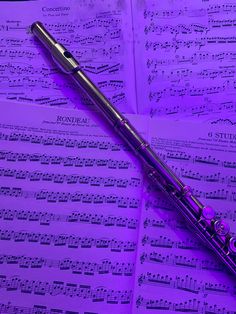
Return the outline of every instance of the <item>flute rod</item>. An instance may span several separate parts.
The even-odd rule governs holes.
[[[236,275],[236,237],[230,231],[229,225],[225,221],[218,219],[214,210],[209,206],[205,206],[194,196],[190,187],[184,184],[166,164],[162,161],[129,121],[118,111],[88,77],[81,68],[78,61],[72,55],[64,46],[58,43],[46,29],[41,22],[34,22],[31,27],[32,32],[42,43],[51,54],[54,60],[61,70],[71,76],[74,80],[100,110],[108,121],[142,161],[147,169],[148,176],[152,179],[154,183],[160,187],[186,219],[190,226],[194,231],[218,256],[232,272]]]

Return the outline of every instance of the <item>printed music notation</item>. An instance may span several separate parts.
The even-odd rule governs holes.
[[[154,251],[147,254],[148,253],[143,253],[140,257],[140,261],[142,264],[145,263],[149,263],[164,264],[175,267],[180,267],[192,269],[210,270],[213,271],[225,271],[225,269],[222,264],[221,264],[213,259],[212,260],[204,259],[200,259],[193,257],[188,257],[181,255],[167,254],[161,254]]]
[[[89,224],[94,225],[99,225],[107,227],[116,227],[132,229],[137,229],[138,225],[138,220],[136,219],[119,216],[111,215],[113,216],[106,216],[102,214],[91,213],[79,211],[75,211],[70,214],[65,215],[53,213],[49,213],[45,211],[38,211],[18,209],[8,209],[0,208],[0,220],[12,221],[16,220],[23,221],[27,221],[27,223],[33,222],[37,222],[41,225],[48,226],[54,223],[64,222],[73,223]]]
[[[0,118],[0,136],[1,146],[0,159],[1,197],[0,220],[0,238],[1,246],[0,263],[2,271],[0,278],[0,294],[6,304],[10,304],[14,300],[15,309],[21,306],[22,302],[16,299],[15,295],[23,296],[27,293],[24,308],[34,308],[35,300],[40,296],[37,303],[49,309],[53,306],[67,312],[67,308],[75,309],[79,307],[80,313],[130,313],[134,273],[134,267],[137,244],[138,221],[142,187],[142,180],[138,164],[131,160],[128,148],[99,129],[88,116],[80,111],[23,106],[16,105],[8,106]],[[72,123],[54,124],[58,116],[68,118]],[[76,122],[76,129],[72,122]]]
[[[136,247],[136,243],[127,241],[122,241],[114,239],[98,238],[82,238],[78,236],[62,234],[62,235],[47,234],[35,233],[31,233],[23,231],[16,232],[12,230],[0,230],[0,241],[13,241],[18,243],[22,242],[37,243],[41,245],[46,245],[59,247],[64,246],[74,249],[82,248],[83,249],[88,249],[94,247],[100,249],[108,249],[112,252],[130,252],[135,251]]]
[[[171,152],[160,152],[158,153],[164,161],[165,160],[174,160],[184,162],[182,161],[190,162],[195,164],[213,166],[217,166],[221,168],[227,168],[232,169],[236,168],[236,162],[232,160],[233,161],[229,160],[219,159],[213,156],[208,154],[203,156],[191,154],[186,152],[179,152],[173,151]],[[153,139],[152,143],[154,147],[159,147],[164,144],[162,142],[157,139]]]
[[[164,299],[146,299],[141,296],[136,300],[136,306],[137,308],[141,307],[147,310],[154,310],[162,312],[160,311],[165,311],[165,313],[168,313],[168,311],[183,312],[183,313],[188,312],[208,314],[208,313],[217,314],[234,314],[234,310],[230,311],[229,309],[229,311],[224,307],[220,307],[216,305],[212,305],[207,302],[201,302],[196,299],[191,299],[185,302],[175,302],[168,300]]]
[[[172,167],[172,168],[178,176],[185,178],[191,179],[192,180],[203,181],[207,182],[210,184],[211,182],[224,183],[228,185],[229,186],[234,186],[236,183],[236,176],[234,175],[227,175],[223,176],[220,172],[215,172],[208,175],[204,175],[204,173],[182,168],[180,169],[176,167]]]
[[[231,68],[222,66],[222,68],[218,70],[207,69],[201,70],[197,73],[193,73],[193,71],[186,68],[181,68],[174,70],[170,71],[158,69],[154,70],[152,70],[152,74],[149,74],[148,79],[149,84],[161,78],[161,79],[166,80],[177,81],[183,78],[190,78],[194,77],[197,79],[203,79],[212,78],[217,79],[218,77],[227,79],[228,78],[234,78],[236,73],[234,68],[232,66]]]
[[[139,286],[146,285],[152,285],[163,286],[168,288],[180,290],[187,291],[194,294],[200,294],[200,293],[204,294],[205,292],[214,294],[220,294],[218,293],[225,294],[236,295],[236,286],[232,288],[228,286],[221,284],[214,284],[207,282],[201,282],[187,275],[182,278],[178,276],[174,277],[168,276],[170,275],[155,274],[149,272],[141,274],[138,279]]]
[[[178,86],[172,86],[168,89],[164,89],[157,91],[153,92],[155,91],[149,93],[149,97],[150,101],[152,101],[159,102],[162,97],[166,96],[170,97],[181,96],[202,96],[214,94],[218,94],[223,92],[234,91],[236,87],[236,80],[231,83],[227,82],[222,85],[216,85],[209,87],[195,87],[194,85],[190,86],[182,87],[183,86],[176,87]]]
[[[10,302],[6,303],[0,303],[0,311],[4,313],[14,313],[14,314],[18,312],[25,313],[35,313],[46,314],[50,313],[54,314],[58,313],[63,314],[71,314],[71,311],[63,308],[58,308],[58,306],[53,308],[48,307],[44,305],[38,305],[32,304],[32,307],[20,306],[18,306],[14,305]],[[80,314],[83,312],[73,311],[74,314]],[[99,314],[96,312],[91,312],[94,314]],[[88,313],[87,311],[85,312],[82,313],[84,314]]]
[[[129,150],[128,146],[122,143],[118,144],[115,144],[111,142],[88,140],[79,140],[71,138],[65,137],[67,138],[60,137],[46,136],[33,134],[17,133],[4,134],[2,131],[0,134],[0,140],[8,141],[21,142],[27,142],[31,144],[37,144],[45,146],[55,146],[69,148],[75,148],[82,149],[86,148],[112,151]],[[78,119],[70,120],[66,123],[74,123],[78,125],[80,124],[82,125],[88,123],[88,119],[82,120]]]
[[[153,73],[159,69],[163,66],[174,65],[179,65],[184,66],[182,65],[189,64],[196,65],[200,63],[208,63],[212,64],[212,62],[219,61],[223,61],[221,62],[228,61],[233,62],[236,58],[236,52],[232,51],[225,51],[216,53],[212,52],[201,51],[197,51],[189,55],[177,55],[172,59],[166,59],[168,58],[163,59],[159,58],[147,59],[146,64],[147,68]],[[186,68],[190,73],[194,73],[193,70]],[[216,72],[219,71],[220,73],[220,70],[216,70]],[[228,66],[224,66],[225,69]],[[177,71],[174,68],[173,71]]]
[[[199,186],[199,189],[195,188],[192,187],[192,189],[193,195],[194,195],[198,198],[213,200],[226,200],[231,202],[235,202],[236,200],[236,192],[232,190],[233,191],[229,191],[227,187],[209,190],[207,191],[203,191]],[[234,185],[226,185],[229,187],[234,187]],[[165,207],[163,208],[168,210],[171,208],[169,207],[165,208]],[[210,183],[217,183],[217,181],[214,181]],[[162,204],[158,207],[162,208]],[[192,180],[188,181],[191,182],[192,182]]]
[[[67,192],[54,192],[45,190],[35,191],[37,192],[31,191],[26,191],[21,188],[17,187],[8,187],[2,186],[0,189],[0,195],[3,197],[11,197],[28,199],[31,198],[35,199],[36,201],[40,201],[44,200],[50,203],[54,203],[59,202],[59,203],[74,202],[79,202],[87,204],[114,204],[118,206],[116,207],[123,208],[139,208],[140,200],[136,198],[132,198],[119,196],[113,194],[111,195],[96,194],[88,193],[82,193],[78,191],[73,193]]]
[[[134,30],[136,38],[135,46],[136,68],[138,104],[139,112],[155,115],[196,116],[201,116],[213,113],[220,117],[220,113],[230,113],[230,107],[222,106],[223,102],[234,102],[233,95],[235,87],[235,71],[233,63],[235,59],[235,44],[236,40],[234,29],[236,24],[235,15],[235,5],[231,3],[216,4],[211,0],[204,3],[195,1],[188,3],[174,1],[174,5],[153,2],[134,5]],[[142,24],[142,31],[139,30]]]
[[[186,250],[189,249],[197,250],[201,248],[201,243],[195,239],[189,238],[184,239],[186,240],[180,241],[176,241],[169,238],[165,236],[159,236],[159,238],[152,238],[146,235],[144,235],[141,241],[143,247],[144,246],[149,245],[152,247],[171,248],[177,248]]]
[[[84,261],[68,259],[63,259],[59,260],[35,257],[24,256],[8,255],[0,255],[0,263],[3,267],[5,264],[13,266],[18,265],[18,267],[23,268],[41,269],[46,267],[49,268],[57,268],[63,271],[69,271],[73,273],[73,274],[89,276],[100,275],[104,276],[105,275],[110,274],[114,276],[132,276],[134,269],[134,264],[127,263],[121,262],[112,262],[106,259],[99,262],[95,262],[93,263]]]
[[[211,29],[216,28],[234,27],[236,25],[236,21],[235,19],[231,19],[215,20],[211,19],[210,21],[209,19],[208,25],[194,24],[178,24],[173,26],[166,24],[168,25],[161,26],[156,23],[152,22],[147,26],[144,29],[145,34],[147,34],[150,32],[154,32],[159,35],[160,35],[164,32],[169,32],[176,35],[181,34],[186,34],[199,33],[204,34],[206,35]]]
[[[158,18],[162,18],[167,19],[179,16],[185,16],[192,17],[196,16],[198,17],[206,15],[210,17],[223,13],[234,13],[236,10],[236,5],[232,3],[226,3],[222,4],[216,4],[218,5],[213,4],[209,4],[206,9],[193,9],[190,7],[185,7],[182,9],[175,9],[171,8],[170,10],[165,10],[161,9],[157,10],[151,10],[145,9],[143,14],[145,19],[149,18],[152,20],[156,17]]]
[[[187,48],[191,48],[193,47],[198,49],[198,50],[207,45],[231,44],[236,44],[236,37],[208,37],[206,38],[202,38],[194,40],[188,40],[184,41],[184,40],[173,39],[172,41],[160,42],[156,41],[152,42],[153,41],[147,41],[145,45],[146,50],[152,49],[154,51],[161,49],[163,49],[166,51],[170,51],[171,49],[175,50],[175,53],[178,49]]]
[[[234,314],[234,311],[229,311],[222,307],[221,308],[216,305],[211,305],[206,302],[202,304],[194,299],[188,301],[184,303],[180,302],[173,302],[162,300],[157,300],[145,299],[141,297],[137,300],[137,307],[145,308],[149,310],[153,310],[157,311],[161,314],[161,311],[165,310],[165,312],[173,310],[179,312],[200,311],[200,313],[205,314],[211,313],[212,314]],[[72,312],[67,310],[56,308],[52,308],[42,305],[33,305],[32,308],[20,306],[15,306],[10,303],[0,303],[0,310],[5,313],[13,313],[22,312],[26,311],[26,314],[30,312],[44,314],[50,313],[54,314],[58,313],[63,314],[68,314]],[[73,311],[74,314],[79,314],[82,312]],[[93,314],[99,314],[94,312],[93,312]],[[89,312],[84,312],[85,314]]]
[[[45,22],[46,28],[57,33],[62,33],[62,34],[66,32],[72,33],[76,32],[77,29],[84,28],[82,29],[91,28],[97,28],[99,27],[104,28],[110,29],[110,26],[115,27],[121,26],[121,19],[117,18],[115,19],[111,14],[110,17],[106,16],[106,19],[98,18],[90,18],[86,19],[86,22],[73,22],[73,23],[68,21],[63,23],[58,21],[55,23]],[[6,24],[1,24],[0,26],[0,30],[2,31],[6,30],[7,31],[15,30],[13,31],[21,31],[22,29],[27,30],[29,26],[28,24],[22,25],[22,21],[7,21]],[[119,12],[116,13],[119,15]]]
[[[84,158],[68,156],[60,156],[41,154],[37,154],[23,153],[8,151],[0,151],[0,160],[3,160],[11,162],[31,162],[35,164],[36,162],[40,165],[60,165],[64,167],[74,167],[97,168],[120,169],[130,169],[134,168],[131,162],[123,160],[110,159],[103,158],[99,159],[91,158]]]
[[[110,177],[106,178],[93,176],[81,176],[76,174],[70,175],[50,173],[44,173],[39,171],[29,172],[31,171],[20,170],[8,169],[0,168],[0,177],[3,177],[17,179],[33,181],[43,181],[56,183],[61,184],[65,183],[68,184],[87,184],[91,186],[98,186],[123,188],[140,186],[140,178],[135,178],[127,179]]]
[[[165,229],[167,225],[168,226],[171,227],[175,229],[180,229],[187,230],[187,227],[184,221],[178,217],[176,218],[157,219],[154,219],[146,218],[143,223],[143,227],[146,229],[151,228],[160,228]],[[225,210],[217,210],[217,216],[223,219],[231,220],[232,222],[236,222],[236,210],[227,209]],[[163,213],[163,210],[171,211],[175,211],[174,210],[171,206],[168,208],[158,206],[158,201],[154,202],[155,201],[150,201],[148,205],[147,205],[145,209],[147,210],[151,208],[160,209]],[[1,212],[0,210],[0,214],[1,216]]]
[[[61,44],[65,45],[79,61],[83,69],[89,73],[109,99],[120,108],[133,113],[136,109],[136,104],[132,101],[135,97],[133,68],[131,74],[129,66],[134,63],[130,40],[132,33],[131,3],[124,7],[119,2],[109,3],[105,0],[99,5],[93,4],[88,8],[88,1],[77,3],[72,0],[68,1],[68,10],[53,11],[58,8],[56,4],[51,5],[43,4],[29,4],[28,9],[34,12],[29,16],[12,21],[11,11],[7,5],[2,4],[5,13],[0,18],[0,30],[1,34],[0,45],[0,53],[1,65],[0,72],[2,76],[1,86],[3,91],[2,96],[6,99],[57,106],[71,107],[87,105],[90,109],[95,110],[89,98],[81,96],[78,102],[76,85],[69,80],[58,70],[53,62],[48,62],[41,52],[41,46],[31,33],[29,27],[35,20],[41,20],[47,28]],[[47,93],[47,100],[36,101],[45,97],[45,89]],[[24,65],[23,59],[27,60],[28,66]],[[17,10],[22,11],[22,3]],[[73,14],[78,10],[79,14]],[[30,93],[25,92],[30,89]],[[9,59],[11,64],[9,68]]]
[[[5,289],[9,291],[16,291],[18,290],[22,293],[32,294],[39,295],[43,296],[48,295],[52,296],[63,295],[67,297],[76,298],[91,299],[92,302],[105,302],[109,304],[115,304],[119,303],[124,304],[129,304],[131,300],[131,291],[123,290],[113,290],[102,287],[94,288],[89,285],[84,284],[70,283],[66,283],[62,281],[55,281],[51,282],[43,281],[36,281],[25,279],[21,279],[17,277],[11,277],[9,278],[3,275],[0,275],[0,288]]]

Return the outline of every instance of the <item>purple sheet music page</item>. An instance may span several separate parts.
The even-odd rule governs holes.
[[[140,167],[125,145],[100,124],[95,123],[92,117],[83,111],[5,103],[1,102],[4,108],[0,116],[0,262],[0,313],[66,313],[70,311],[76,313],[109,313],[125,314],[131,312],[131,307],[139,214],[142,184]],[[143,120],[136,118],[134,122],[141,128]]]
[[[189,313],[234,314],[236,310],[236,300],[235,296],[236,280],[232,274],[228,273],[224,265],[220,263],[217,257],[203,246],[196,235],[188,229],[188,225],[176,211],[174,207],[168,201],[150,182],[146,187],[143,199],[135,277],[135,287],[133,307],[133,313]],[[165,119],[153,119],[150,125],[149,139],[153,147],[161,157],[185,183],[191,186],[193,190],[193,194],[199,198],[203,204],[213,207],[219,217],[228,222],[233,233],[236,233],[236,213],[235,208],[236,196],[235,191],[236,165],[235,161],[236,147],[236,135],[234,126],[203,123],[200,128],[198,122],[176,122]]]
[[[134,73],[131,18],[130,1],[118,1],[88,0],[84,1],[70,0],[65,1],[57,0],[51,1],[41,0],[39,1],[8,1],[0,3],[0,29],[1,33],[0,46],[0,69],[2,78],[0,84],[0,96],[4,99],[53,106],[79,107],[84,109],[83,103],[87,104],[87,109],[95,109],[88,97],[78,94],[78,90],[73,80],[61,72],[52,60],[50,56],[33,37],[29,30],[30,25],[36,21],[42,21],[45,26],[59,42],[67,47],[78,60],[85,71],[110,100],[123,112],[136,113],[136,105],[134,87]]]
[[[235,1],[211,0],[172,0],[166,1],[140,0],[132,2],[134,19],[135,54],[137,94],[139,112],[154,115],[167,115],[173,118],[188,116],[195,117],[216,114],[220,117],[224,114],[228,115],[236,111],[235,94],[235,58],[236,54],[235,45],[236,41],[235,32],[235,17],[236,5]]]

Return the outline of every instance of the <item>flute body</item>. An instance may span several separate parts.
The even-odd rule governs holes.
[[[100,110],[108,121],[116,130],[131,148],[141,159],[147,170],[148,175],[153,181],[169,198],[186,219],[190,227],[203,241],[208,247],[212,249],[230,270],[236,275],[236,237],[230,231],[229,225],[224,221],[218,218],[214,210],[209,206],[204,206],[193,194],[191,188],[183,183],[163,161],[159,158],[146,141],[142,138],[131,124],[107,99],[92,82],[82,70],[78,62],[65,47],[58,43],[49,33],[40,22],[34,22],[31,27],[32,32],[43,44],[49,51],[55,61],[62,71],[70,75]]]

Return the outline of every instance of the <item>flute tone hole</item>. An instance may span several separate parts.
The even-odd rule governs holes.
[[[72,56],[70,52],[69,51],[65,51],[64,54],[65,57],[67,58],[71,58]]]

